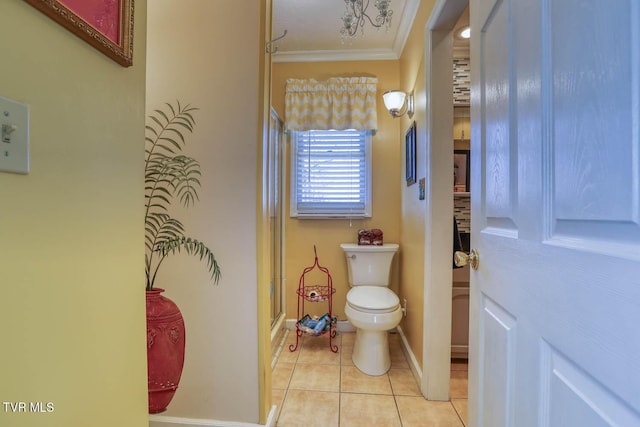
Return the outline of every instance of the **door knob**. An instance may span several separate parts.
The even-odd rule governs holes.
[[[476,249],[472,249],[470,253],[468,254],[464,252],[460,251],[456,251],[454,255],[454,262],[456,266],[461,267],[468,264],[475,270],[479,269],[478,268],[479,262],[479,254]]]

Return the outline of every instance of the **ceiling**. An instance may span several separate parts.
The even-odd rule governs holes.
[[[399,59],[421,0],[392,0],[390,7],[393,12],[391,27],[387,30],[383,27],[378,29],[366,23],[364,29],[364,36],[359,36],[351,41],[343,41],[340,32],[342,25],[341,18],[345,10],[345,0],[273,0],[273,19],[272,38],[278,38],[287,30],[286,36],[274,42],[272,49],[277,49],[272,57],[274,62],[301,62],[351,60],[390,60]],[[370,0],[370,5],[366,12],[374,19],[377,11],[374,5],[374,0]],[[454,37],[454,45],[468,45],[468,41],[463,41]],[[464,25],[464,14],[456,28]],[[468,25],[468,11],[466,11],[466,22]]]

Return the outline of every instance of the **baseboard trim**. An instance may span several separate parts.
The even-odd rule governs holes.
[[[275,369],[276,364],[283,349],[284,348],[286,339],[290,331],[286,328],[282,328],[282,333],[279,337],[279,340],[276,342],[272,342],[272,353],[271,370]]]
[[[223,421],[208,419],[199,419],[179,417],[174,417],[159,415],[149,415],[149,427],[179,427],[194,426],[217,427],[275,427],[275,419],[276,407],[273,406],[270,412],[267,420],[267,424],[258,424],[241,422],[227,421]]]
[[[276,405],[273,405],[269,413],[265,427],[276,427],[276,423],[277,407]]]
[[[451,358],[455,358],[468,359],[468,345],[452,345],[451,348]]]
[[[287,331],[285,324],[285,320],[284,315],[280,315],[275,325],[272,329],[271,334],[271,358],[272,356],[271,368],[274,369],[276,363],[281,351]]]
[[[401,338],[402,344],[402,349],[408,361],[408,363],[414,377],[418,384],[422,384],[422,379],[423,373],[413,351],[412,351],[405,334],[400,325],[396,328]],[[421,390],[421,393],[425,394]]]
[[[276,342],[278,342],[285,327],[284,322],[285,324],[285,317],[284,315],[280,315],[276,321],[275,325],[271,330],[271,339],[272,345]]]

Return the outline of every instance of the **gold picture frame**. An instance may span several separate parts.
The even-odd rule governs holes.
[[[23,0],[42,12],[116,62],[125,67],[131,66],[133,58],[133,32],[134,0],[102,0],[98,1],[76,0]]]

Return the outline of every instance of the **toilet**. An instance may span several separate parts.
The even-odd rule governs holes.
[[[345,308],[346,317],[356,329],[356,338],[354,346],[352,359],[356,367],[365,374],[376,376],[386,373],[389,369],[391,364],[388,341],[388,331],[398,326],[402,317],[402,310],[398,296],[389,289],[389,279],[392,260],[400,245],[395,244],[386,244],[378,246],[371,245],[341,244],[340,246],[346,256],[350,289],[346,297],[347,302]]]

